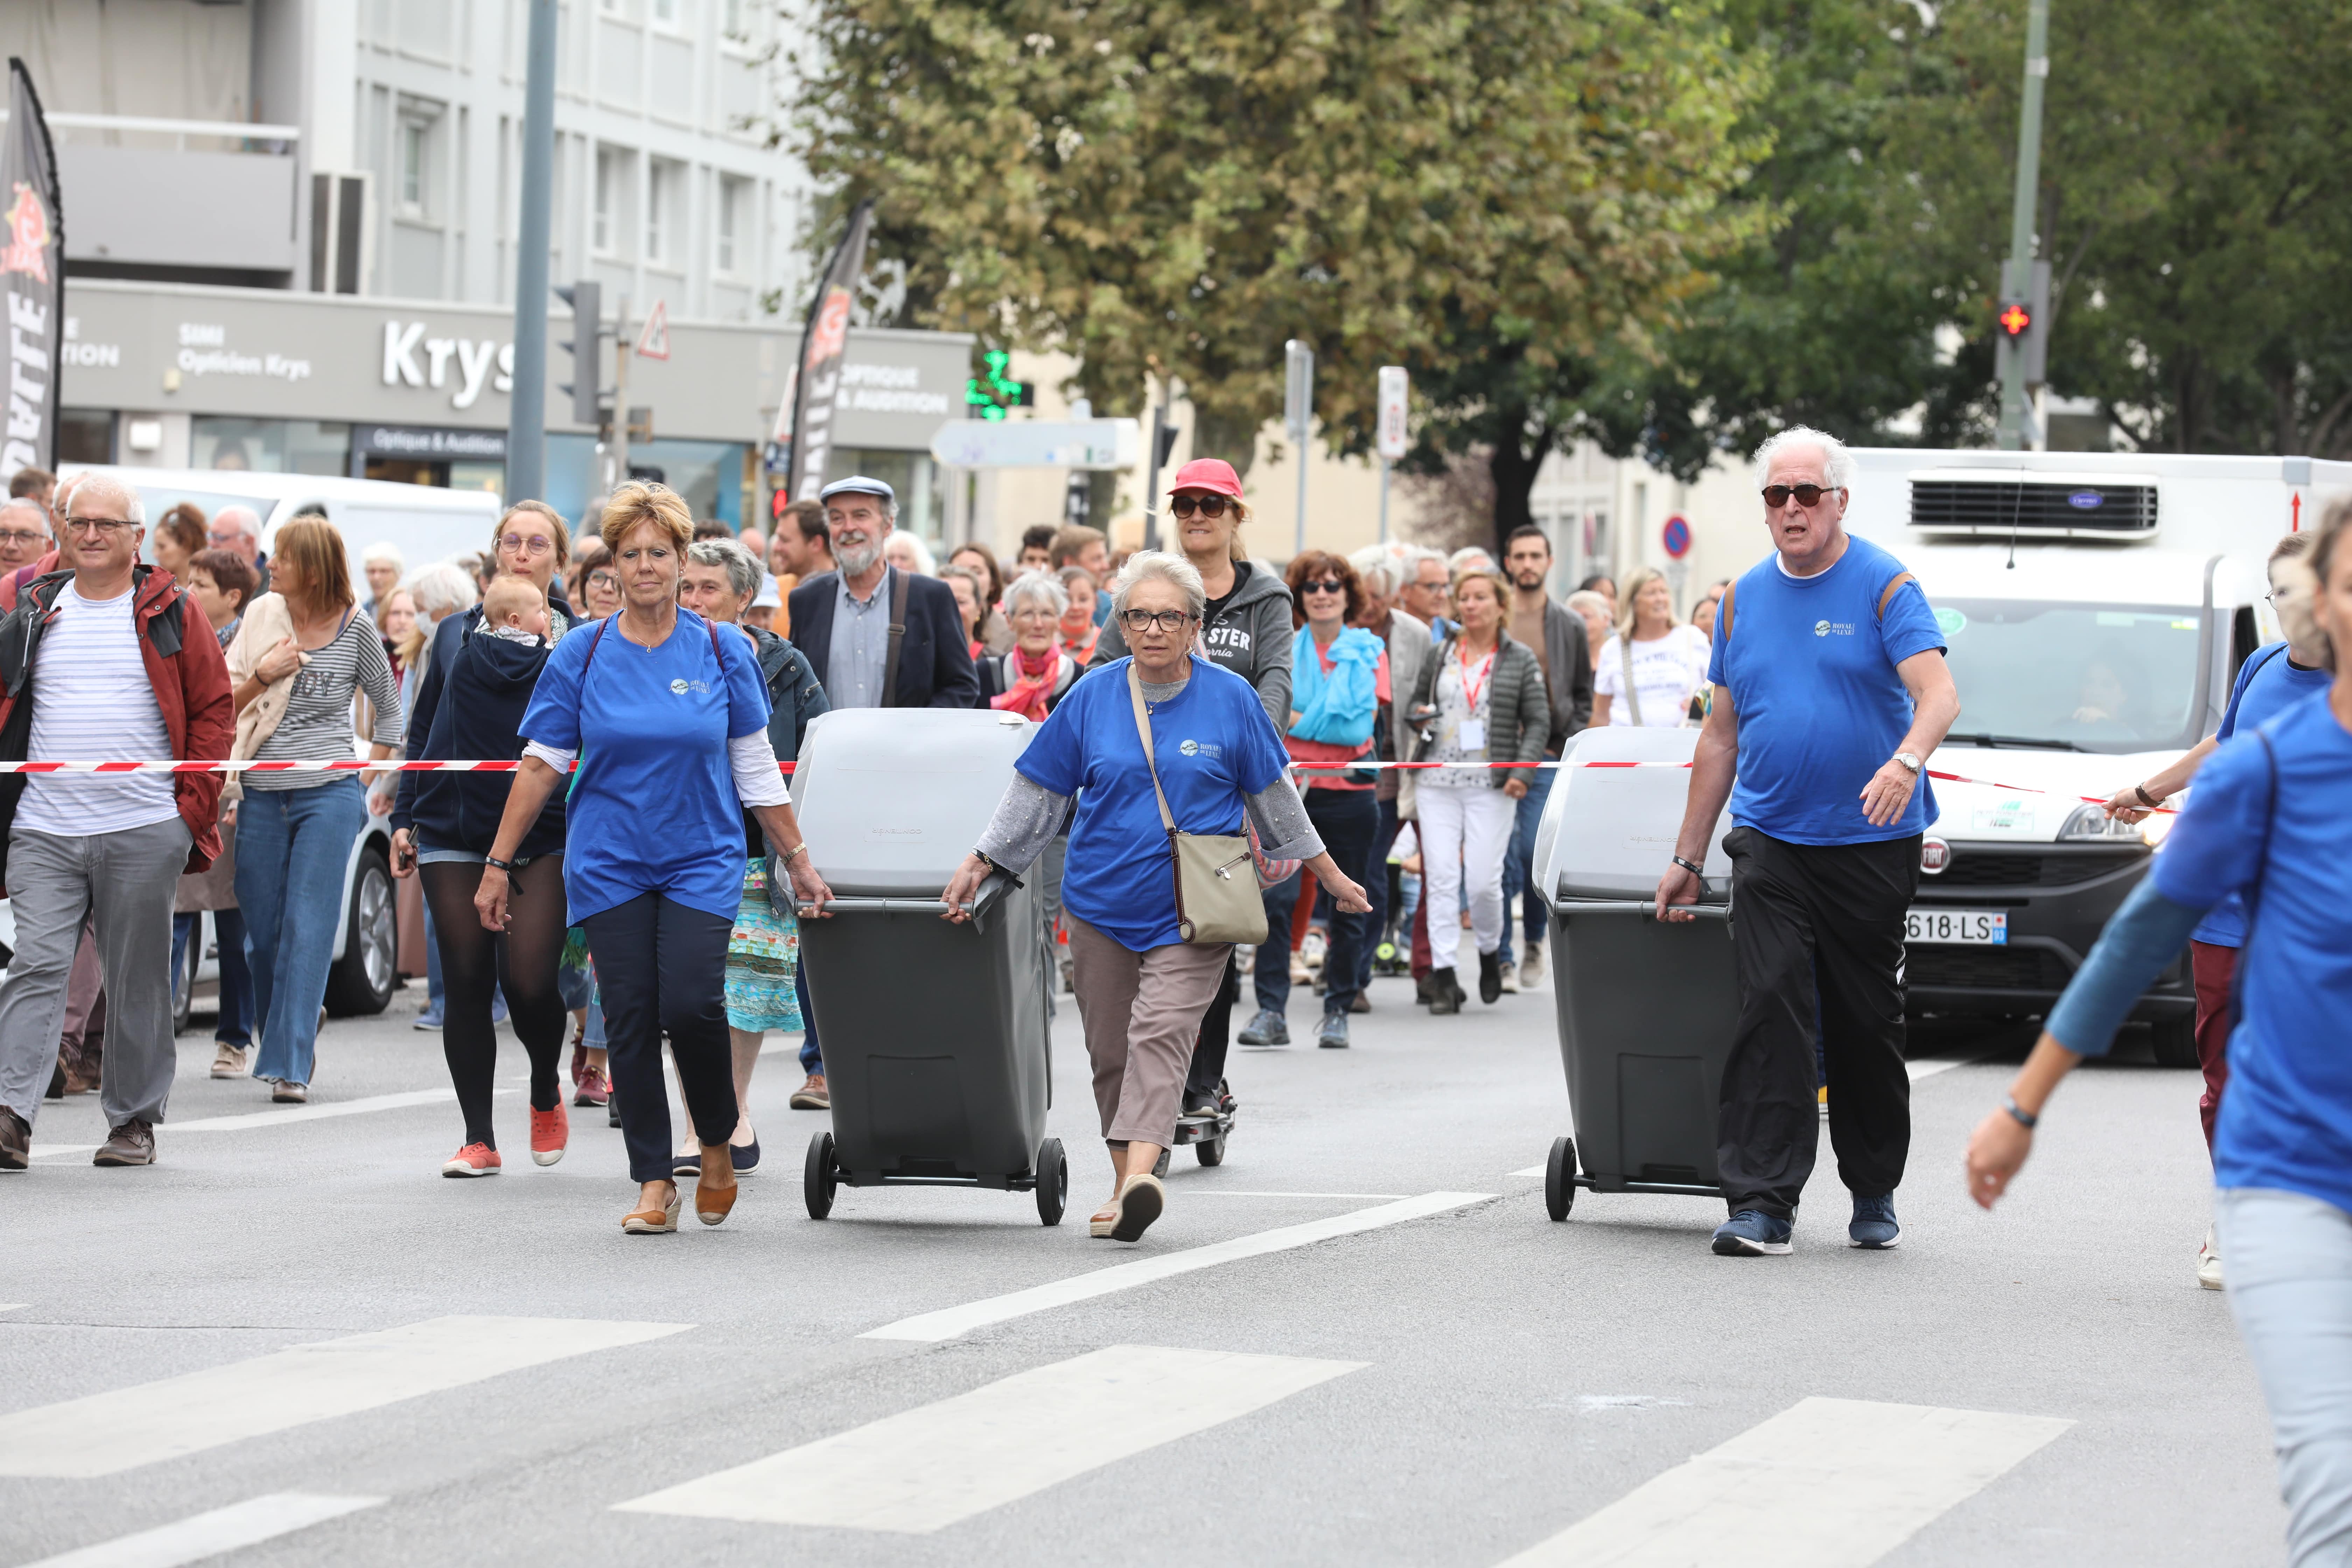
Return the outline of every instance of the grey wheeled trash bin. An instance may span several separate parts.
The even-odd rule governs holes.
[[[1696,731],[1614,728],[1583,732],[1568,761],[1645,766],[1567,766],[1550,793],[1537,849],[1553,941],[1553,984],[1574,1135],[1555,1140],[1546,1167],[1546,1202],[1551,1219],[1566,1219],[1578,1185],[1595,1191],[1721,1195],[1717,1153],[1720,1084],[1739,1015],[1729,921],[1729,864],[1721,848],[1722,821],[1711,835],[1696,921],[1661,924],[1652,913],[1656,883],[1669,861],[1685,807]]]
[[[810,1215],[825,1218],[839,1185],[945,1185],[1034,1192],[1043,1223],[1058,1224],[1066,1199],[1068,1166],[1059,1142],[1044,1136],[1050,1095],[1047,990],[1052,963],[1034,889],[1001,872],[982,886],[971,923],[947,923],[939,895],[991,817],[1034,727],[1015,716],[982,710],[836,710],[812,721],[792,785],[797,813],[814,865],[835,896],[829,917],[800,920],[800,950],[830,1089],[832,1130],[813,1139],[803,1175]]]

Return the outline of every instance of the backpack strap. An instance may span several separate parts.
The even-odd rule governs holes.
[[[1902,585],[1917,581],[1913,574],[1905,572],[1893,578],[1883,591],[1878,602],[1876,611],[1877,619],[1883,623],[1887,607]]]
[[[2280,768],[2274,747],[2265,726],[2251,731],[2264,750],[2268,769],[2269,784],[2261,845],[2255,862],[2253,884],[2241,895],[2244,911],[2244,927],[2240,946],[2241,960],[2233,968],[2229,1000],[2228,1016],[2233,1032],[2242,1018],[2243,953],[2252,944],[2264,880],[2277,805]]]
[[[889,616],[881,707],[898,707],[898,675],[906,626],[907,608],[910,589],[910,579],[907,574],[893,566],[890,570],[890,587]]]

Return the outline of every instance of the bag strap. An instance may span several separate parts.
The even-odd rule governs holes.
[[[1153,738],[1139,678],[1130,660],[1128,679],[1132,709],[1149,772],[1152,779],[1160,815],[1166,831],[1172,838],[1178,831],[1157,774]]]
[[[2245,916],[2240,948],[2241,959],[2232,971],[2228,1015],[2233,1033],[2242,1016],[2242,990],[2245,967],[2242,955],[2251,947],[2262,894],[2276,811],[2280,769],[2274,747],[2265,729],[2258,728],[2252,732],[2264,751],[2269,772],[2269,786],[2260,849],[2256,858],[2254,883],[2242,897]]]
[[[898,706],[898,674],[906,626],[906,613],[911,583],[907,574],[893,566],[889,570],[891,579],[888,627],[881,706],[886,708]]]
[[[1736,580],[1727,585],[1718,607],[1718,624],[1717,635],[1721,639],[1727,640],[1731,633],[1733,623],[1734,601],[1737,584]]]
[[[1630,632],[1619,635],[1621,671],[1629,710],[1633,727],[1642,727],[1643,723],[1638,696],[1632,670],[1630,658]]]
[[[1882,624],[1888,605],[1895,595],[1904,584],[1917,581],[1913,574],[1905,572],[1893,578],[1883,591],[1877,605],[1876,617]]]

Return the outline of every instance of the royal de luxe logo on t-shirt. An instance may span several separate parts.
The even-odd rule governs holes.
[[[708,692],[710,689],[707,682],[699,680],[689,680],[680,678],[672,680],[669,684],[669,688],[673,694],[683,696],[690,692]]]
[[[1837,622],[1823,619],[1816,622],[1813,634],[1818,637],[1825,637],[1832,635],[1843,636],[1853,636],[1855,628],[1853,623]]]
[[[1188,739],[1181,742],[1178,750],[1184,757],[1205,756],[1214,759],[1221,758],[1223,750],[1220,744],[1213,742],[1202,742],[1196,740]]]

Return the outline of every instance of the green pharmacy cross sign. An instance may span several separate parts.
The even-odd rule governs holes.
[[[1008,374],[1009,352],[992,351],[983,354],[984,373],[967,380],[966,403],[978,417],[987,420],[1003,420],[1011,408],[1028,405],[1032,403],[1032,385],[1013,379]]]

